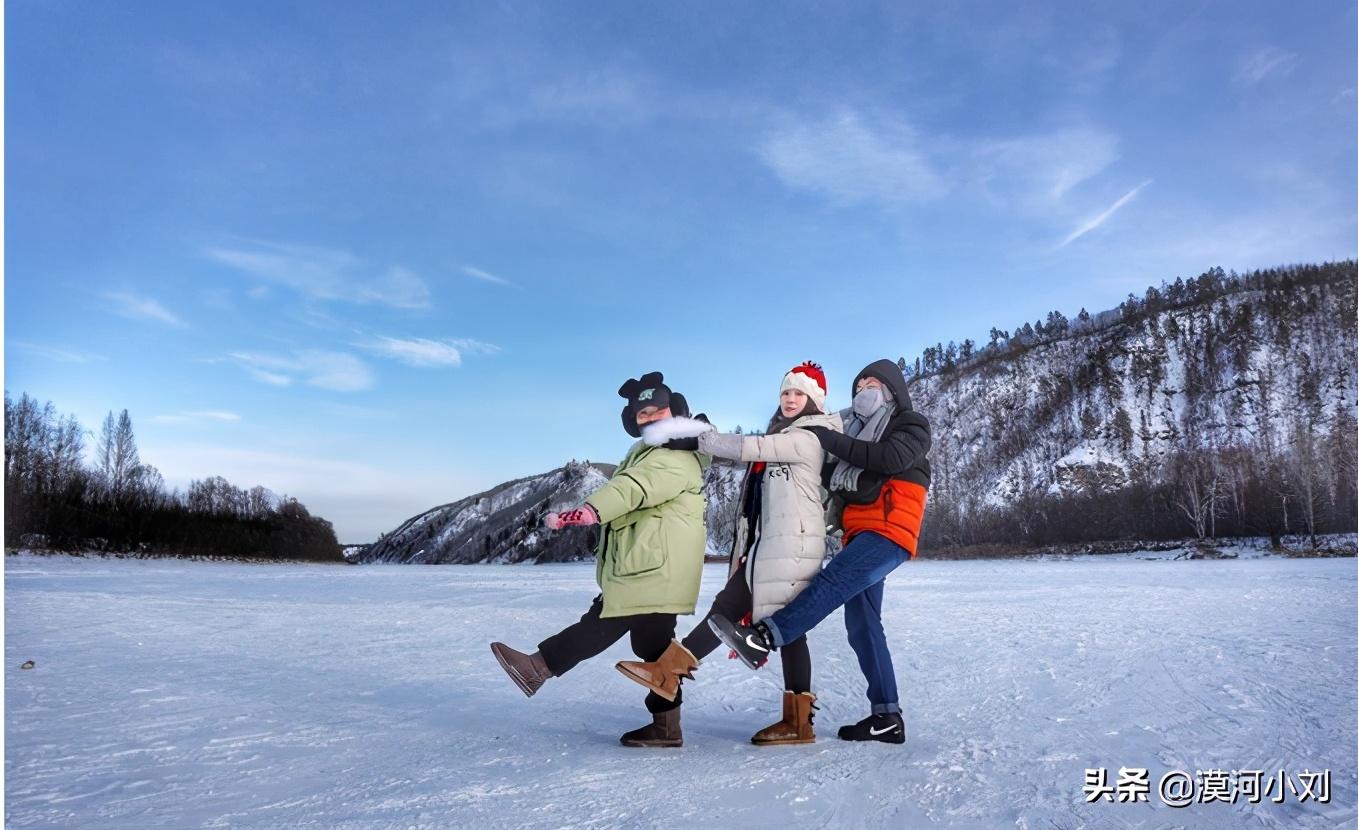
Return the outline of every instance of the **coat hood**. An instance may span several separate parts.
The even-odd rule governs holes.
[[[891,391],[895,399],[898,410],[914,410],[904,375],[897,363],[888,359],[879,359],[869,364],[860,371],[851,385],[851,396],[856,388],[860,380],[866,377],[873,377],[885,384]]]

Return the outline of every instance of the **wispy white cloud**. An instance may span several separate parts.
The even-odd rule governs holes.
[[[26,342],[13,342],[13,346],[19,349],[53,361],[67,363],[75,363],[80,364],[107,360],[107,356],[95,354],[73,351]]]
[[[500,63],[500,71],[492,74],[463,73],[440,91],[451,111],[476,113],[475,123],[484,128],[498,130],[545,124],[584,124],[594,128],[628,128],[643,125],[683,108],[691,94],[682,89],[667,89],[653,76],[640,67],[617,64],[580,69],[563,66],[560,62],[544,63],[539,53],[510,54],[499,48],[493,58],[479,50],[459,56],[470,64]]]
[[[922,134],[898,115],[869,116],[846,110],[834,118],[799,123],[776,132],[758,147],[761,159],[787,186],[819,193],[837,204],[874,203],[886,207],[917,206],[967,194],[978,195],[997,208],[1049,217],[1074,188],[1099,176],[1120,158],[1118,135],[1093,125],[1071,125],[1045,132],[997,137],[962,137]]]
[[[292,385],[294,379],[292,376],[269,371],[253,366],[247,364],[246,367],[248,373],[255,379],[266,384],[283,387]]]
[[[113,303],[111,310],[115,313],[130,319],[141,320],[150,320],[167,324],[176,327],[186,327],[186,323],[153,298],[125,292],[108,292],[102,296]]]
[[[456,347],[444,342],[426,339],[412,339],[406,340],[387,337],[382,337],[368,348],[374,353],[397,360],[408,365],[419,367],[444,367],[461,365],[461,353]]]
[[[1100,227],[1120,209],[1135,198],[1141,190],[1153,182],[1148,179],[1121,197],[1105,210],[1081,224],[1056,246],[1057,249],[1063,248],[1088,233]]]
[[[476,279],[491,283],[509,286],[514,285],[508,280],[480,269],[470,266],[462,266],[463,273]]]
[[[397,360],[408,365],[418,367],[453,367],[461,365],[464,352],[491,354],[499,351],[499,346],[470,339],[454,339],[436,340],[420,338],[404,339],[382,336],[362,347],[381,356]]]
[[[888,206],[927,203],[946,196],[951,185],[937,168],[911,126],[900,118],[883,119],[871,125],[855,112],[845,111],[824,121],[796,123],[774,132],[758,148],[761,159],[787,186],[819,193],[842,205],[872,202]]]
[[[1242,60],[1237,69],[1235,78],[1238,83],[1248,86],[1255,85],[1274,75],[1283,76],[1289,75],[1297,63],[1298,55],[1272,46],[1268,46],[1257,50]]]
[[[992,194],[1046,208],[1053,202],[1059,201],[1076,186],[1097,176],[1119,159],[1118,136],[1101,129],[1085,126],[1062,129],[1054,132],[978,142],[972,154],[975,179]]]
[[[361,359],[349,353],[319,350],[301,350],[286,356],[241,352],[229,353],[231,357],[258,381],[275,386],[288,386],[296,382],[336,391],[360,391],[373,387],[374,379],[371,370]]]
[[[207,248],[205,253],[209,258],[240,271],[284,285],[315,299],[341,301],[362,304],[376,303],[396,308],[427,308],[430,304],[430,291],[424,280],[408,269],[396,266],[376,270],[348,251],[260,241],[254,241],[245,246]],[[258,286],[249,293],[254,299],[266,295]]]
[[[232,422],[241,421],[241,416],[232,412],[220,411],[200,411],[175,414],[154,415],[150,420],[155,423],[167,424],[186,423],[201,421]]]
[[[447,341],[466,353],[491,354],[496,354],[503,350],[497,345],[468,338],[455,338]]]

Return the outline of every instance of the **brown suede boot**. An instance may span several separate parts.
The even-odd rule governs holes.
[[[752,743],[758,745],[803,744],[816,742],[812,726],[815,695],[809,692],[797,693],[785,690],[783,698],[783,712],[781,720],[757,732],[751,739]]]
[[[616,664],[617,670],[630,679],[644,686],[666,700],[673,701],[678,693],[681,679],[692,679],[692,670],[698,667],[699,661],[689,650],[676,640],[672,640],[660,657],[654,662],[621,661]]]
[[[621,735],[620,741],[622,745],[632,747],[681,747],[683,743],[680,722],[680,706],[667,711],[653,714],[653,723]]]
[[[553,676],[540,652],[535,652],[531,655],[522,653],[500,642],[492,642],[491,650],[501,666],[518,687],[529,697],[533,696],[549,678]]]

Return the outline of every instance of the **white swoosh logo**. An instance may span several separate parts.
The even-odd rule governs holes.
[[[878,730],[870,727],[870,735],[877,736],[889,732],[894,731],[897,727],[896,725],[892,725],[882,730]]]
[[[761,651],[767,651],[768,649],[764,647],[759,643],[754,640],[754,635],[747,635],[745,642],[751,647]]]

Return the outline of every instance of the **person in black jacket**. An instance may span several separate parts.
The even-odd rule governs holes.
[[[904,743],[905,735],[892,663],[880,619],[885,576],[915,555],[930,479],[927,455],[931,439],[928,419],[913,409],[900,367],[888,359],[870,363],[855,379],[853,407],[843,412],[844,433],[812,428],[823,447],[837,462],[825,465],[824,482],[834,502],[841,504],[845,546],[803,592],[781,610],[750,627],[714,614],[709,620],[714,633],[753,669],[773,650],[802,636],[842,605],[849,637],[867,681],[872,713],[862,721],[839,729],[841,739]]]

